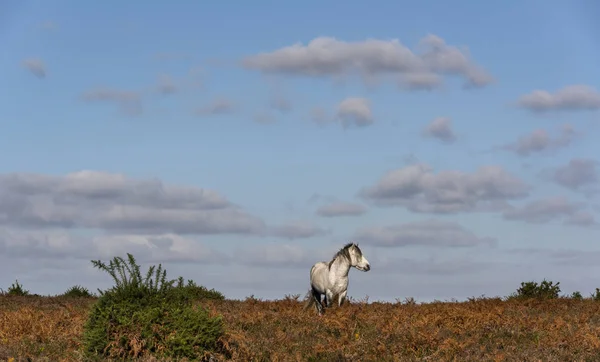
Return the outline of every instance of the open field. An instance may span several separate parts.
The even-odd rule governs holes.
[[[552,300],[504,301],[497,299],[484,299],[458,303],[444,302],[424,304],[350,302],[340,308],[329,309],[321,318],[313,310],[303,311],[303,303],[290,297],[276,301],[263,301],[248,299],[244,301],[210,300],[201,302],[214,314],[222,314],[225,320],[226,332],[219,342],[219,354],[213,355],[218,360],[255,361],[449,361],[600,361],[600,303],[589,299],[581,300],[562,298]],[[65,361],[84,360],[80,351],[83,327],[94,298],[41,297],[0,295],[0,360]]]

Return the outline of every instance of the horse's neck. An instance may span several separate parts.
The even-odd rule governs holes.
[[[339,258],[341,259],[336,259],[333,264],[334,268],[333,267],[331,271],[337,276],[335,277],[347,277],[349,272],[350,267],[350,262],[344,258]]]

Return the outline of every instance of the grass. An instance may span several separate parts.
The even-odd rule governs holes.
[[[210,314],[223,316],[226,331],[212,360],[256,361],[541,361],[600,361],[600,303],[589,298],[519,299],[474,299],[464,302],[437,302],[424,304],[406,303],[365,303],[352,301],[340,308],[329,309],[321,318],[312,310],[304,311],[302,302],[292,297],[274,301],[263,301],[249,298],[244,301],[205,299],[194,303],[208,309]],[[67,361],[83,361],[82,344],[83,327],[96,297],[51,297],[12,295],[0,295],[0,360]],[[143,361],[154,361],[153,357],[146,357]]]

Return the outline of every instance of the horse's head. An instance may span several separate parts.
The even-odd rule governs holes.
[[[351,266],[352,266],[361,271],[366,272],[370,270],[370,265],[368,261],[364,256],[361,250],[357,244],[353,243],[348,246],[348,252],[350,256]]]

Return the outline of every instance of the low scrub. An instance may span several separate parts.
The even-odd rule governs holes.
[[[583,300],[583,296],[582,295],[579,291],[576,291],[572,293],[570,297],[571,297],[571,299],[579,300]]]
[[[99,290],[101,296],[93,306],[84,328],[84,351],[88,357],[98,356],[114,358],[134,358],[152,355],[156,357],[182,357],[197,359],[217,347],[217,342],[224,332],[223,323],[220,316],[212,317],[208,311],[200,307],[194,307],[191,302],[200,295],[215,296],[215,292],[210,293],[189,281],[185,286],[181,277],[176,285],[176,280],[166,280],[166,270],[151,265],[144,279],[133,256],[128,254],[128,262],[117,256],[108,265],[100,261],[91,261],[95,267],[108,273],[113,277],[115,284],[111,289],[104,291]]]
[[[88,289],[82,286],[76,285],[64,292],[61,296],[65,297],[74,298],[93,298],[94,296]]]
[[[204,286],[198,285],[192,280],[188,280],[187,284],[184,284],[182,276],[180,277],[177,282],[176,286],[173,290],[174,293],[182,293],[186,295],[186,297],[197,300],[207,299],[216,300],[223,300],[225,299],[224,295],[220,292],[214,289],[208,289]]]
[[[5,295],[18,296],[26,296],[30,295],[29,291],[23,288],[23,286],[16,280],[8,289],[7,291],[1,290],[0,289],[1,294]]]
[[[517,292],[509,297],[509,299],[555,299],[559,298],[559,294],[561,290],[558,281],[555,285],[553,281],[548,281],[544,279],[540,284],[534,281],[524,282],[521,283],[521,287],[517,289]]]

